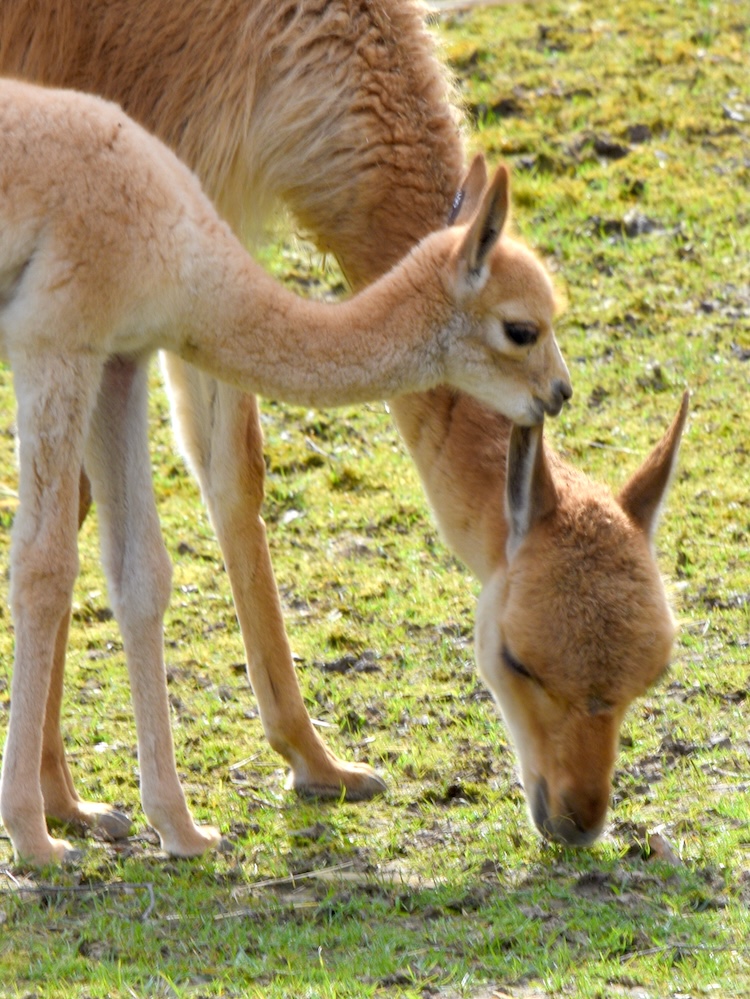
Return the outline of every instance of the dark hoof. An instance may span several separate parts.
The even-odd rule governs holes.
[[[367,801],[387,791],[387,783],[374,772],[358,775],[359,779],[350,785],[310,784],[294,785],[294,791],[301,798],[311,800],[334,800],[343,799],[349,802]]]
[[[117,841],[127,838],[131,829],[131,819],[125,814],[116,810],[101,813],[101,814],[90,820],[90,829],[101,839],[107,841]]]

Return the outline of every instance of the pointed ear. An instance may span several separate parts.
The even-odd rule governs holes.
[[[553,512],[557,504],[557,494],[544,451],[543,440],[543,425],[523,427],[514,424],[510,436],[506,468],[506,517],[508,525],[507,558],[511,561],[519,547],[536,523]]]
[[[618,498],[620,505],[633,522],[646,534],[649,539],[653,539],[661,506],[666,495],[675,466],[681,437],[688,413],[689,393],[685,391],[679,411],[668,431],[646,460],[623,488]]]
[[[451,212],[448,221],[448,225],[462,225],[468,222],[476,210],[487,182],[487,170],[486,163],[483,153],[478,153],[473,160],[454,200]]]
[[[487,261],[489,254],[501,235],[508,214],[509,202],[509,170],[502,164],[497,170],[494,177],[485,190],[478,210],[466,233],[459,252],[459,258],[464,264],[467,274],[474,279],[479,277]]]

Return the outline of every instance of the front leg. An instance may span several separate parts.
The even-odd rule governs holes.
[[[292,768],[287,784],[303,797],[338,798],[344,792],[348,800],[366,800],[385,790],[384,783],[369,765],[342,761],[326,745],[312,724],[301,694],[285,629],[262,518],[248,511],[237,516],[238,508],[229,511],[223,503],[219,511],[212,506],[213,522],[224,554],[238,617],[246,646],[249,678],[257,699],[264,731],[271,746],[287,760]]]
[[[341,761],[329,750],[313,726],[301,695],[287,637],[261,514],[265,469],[257,400],[213,380],[171,355],[162,356],[168,378],[173,414],[181,442],[199,482],[224,556],[246,652],[249,679],[258,702],[261,719],[269,744],[291,764],[290,785],[299,795],[335,799],[344,792],[349,800],[366,800],[385,790],[385,784],[369,765]]]

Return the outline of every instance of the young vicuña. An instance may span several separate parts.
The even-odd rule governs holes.
[[[56,639],[68,615],[77,568],[76,536],[81,462],[85,462],[99,510],[104,559],[113,607],[121,627],[132,682],[144,808],[167,850],[183,856],[202,852],[217,836],[193,825],[179,784],[172,749],[162,645],[162,619],[170,592],[170,565],[159,531],[150,481],[146,420],[146,376],[149,357],[157,347],[167,349],[238,387],[312,405],[331,405],[387,396],[448,381],[498,405],[524,424],[559,411],[571,388],[551,329],[554,299],[547,274],[530,251],[501,234],[508,206],[507,173],[502,167],[486,187],[471,225],[431,234],[394,270],[344,304],[308,302],[286,291],[251,259],[175,155],[113,105],[89,95],[0,79],[0,352],[11,364],[18,403],[20,501],[13,532],[11,585],[16,651],[0,804],[17,855],[41,863],[61,856],[68,844],[47,836],[43,802],[50,794],[40,782],[45,714]],[[467,183],[485,179],[478,159]]]
[[[322,250],[335,255],[355,289],[385,273],[421,237],[444,226],[465,169],[463,147],[445,76],[423,22],[423,9],[411,0],[185,0],[177,6],[157,0],[110,0],[105,4],[82,4],[69,0],[4,0],[0,7],[0,71],[108,95],[164,140],[195,170],[235,231],[245,232],[277,198],[285,203]],[[642,518],[633,519],[601,489],[563,469],[547,454],[562,498],[554,515],[537,522],[506,567],[505,460],[509,423],[462,393],[442,387],[393,399],[391,410],[419,471],[446,541],[486,585],[480,612],[480,662],[503,706],[520,746],[532,809],[544,834],[572,842],[586,841],[600,828],[618,721],[631,698],[641,694],[662,666],[672,623]],[[365,798],[385,785],[370,768],[334,757],[311,723],[300,695],[271,568],[260,510],[263,493],[262,439],[255,402],[170,355],[166,367],[179,434],[201,488],[224,555],[246,650],[248,669],[268,740],[291,765],[291,785],[301,794]],[[64,663],[59,642],[45,724],[42,778],[48,814],[81,822],[101,808],[79,801],[68,771],[59,730],[59,707]],[[601,699],[609,711],[585,715],[587,737],[580,745],[572,728],[587,705],[595,668],[614,691]],[[505,633],[511,664],[534,670],[539,683],[504,673],[495,654]],[[525,578],[538,606],[547,607],[537,636],[534,614],[523,637]],[[653,490],[643,473],[634,477],[628,509],[641,509]],[[575,817],[568,805],[588,798],[594,786],[596,806]],[[564,565],[583,588],[559,583]],[[584,503],[572,507],[578,480]],[[612,533],[588,526],[612,522]],[[554,700],[564,683],[569,699]]]

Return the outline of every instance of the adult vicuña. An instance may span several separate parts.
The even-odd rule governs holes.
[[[104,5],[62,0],[4,0],[0,7],[0,71],[101,93],[117,101],[176,150],[197,173],[233,228],[244,232],[276,198],[284,201],[321,249],[335,255],[355,288],[387,271],[420,237],[443,226],[464,172],[464,152],[446,80],[422,21],[423,10],[411,0],[231,0],[185,0],[177,6],[156,0],[112,0]],[[228,570],[245,645],[249,673],[269,743],[290,762],[292,784],[300,793],[357,798],[375,794],[384,784],[371,769],[336,758],[312,726],[299,691],[273,577],[260,510],[263,493],[262,439],[254,400],[208,378],[172,356],[166,364],[179,432],[209,509]],[[504,560],[506,529],[503,513],[507,422],[464,394],[440,388],[392,400],[391,409],[420,473],[446,540],[475,573],[488,582]],[[625,671],[631,686],[618,686],[617,717],[652,678],[655,666],[630,655],[629,627],[646,632],[655,612],[633,597],[632,567],[659,593],[653,604],[661,631],[671,622],[649,545],[637,531],[627,539],[635,555],[621,564],[607,547],[589,549],[584,648],[605,629],[612,615],[631,623],[600,644],[601,672]],[[45,727],[43,784],[50,814],[82,821],[88,812],[73,790],[59,732],[59,701],[64,663],[57,654]],[[564,673],[584,704],[589,666],[573,641],[563,637],[577,605],[571,592],[571,606],[557,619],[558,603],[550,601],[549,628],[561,627],[561,646],[569,651]],[[548,834],[580,841],[572,823],[554,821],[561,802],[548,775]],[[589,757],[567,768],[568,794],[588,786],[598,752],[593,744]],[[567,528],[581,542],[565,544],[573,573],[586,538],[586,526],[572,517]],[[534,736],[540,754],[557,740],[557,725],[543,729],[540,722]],[[602,735],[602,752],[611,756],[610,731]],[[588,820],[588,835],[599,827],[599,818]],[[485,622],[493,604],[483,599]],[[507,577],[511,588],[519,578],[516,571]]]
[[[688,396],[685,392],[679,412],[660,443],[616,497],[556,457],[543,443],[542,428],[513,428],[508,452],[505,506],[486,507],[474,536],[464,531],[455,543],[483,584],[477,615],[476,646],[478,667],[500,707],[519,755],[522,778],[532,819],[544,836],[572,845],[587,845],[597,837],[605,821],[621,722],[628,705],[666,672],[675,630],[651,547],[659,511],[671,478],[688,409]],[[489,551],[484,547],[487,537],[506,538],[505,550]]]
[[[144,809],[168,852],[184,856],[200,852],[217,839],[215,831],[196,828],[187,809],[173,759],[162,645],[162,618],[170,593],[170,564],[160,535],[150,480],[146,420],[146,371],[151,352],[162,347],[243,388],[317,406],[377,398],[448,381],[502,407],[523,423],[535,423],[571,395],[566,371],[551,329],[554,299],[547,274],[530,251],[501,234],[507,210],[507,171],[499,169],[470,225],[430,235],[393,271],[345,304],[305,302],[282,288],[254,263],[203,194],[195,178],[168,149],[115,106],[94,96],[0,80],[0,350],[12,367],[18,406],[20,501],[13,532],[11,585],[16,647],[9,730],[3,765],[1,813],[17,855],[40,863],[61,857],[68,845],[47,835],[43,802],[50,792],[40,784],[45,713],[56,638],[69,609],[77,567],[76,537],[81,463],[84,459],[99,509],[104,559],[112,604],[122,631],[133,689]],[[480,160],[471,175],[484,179]]]

